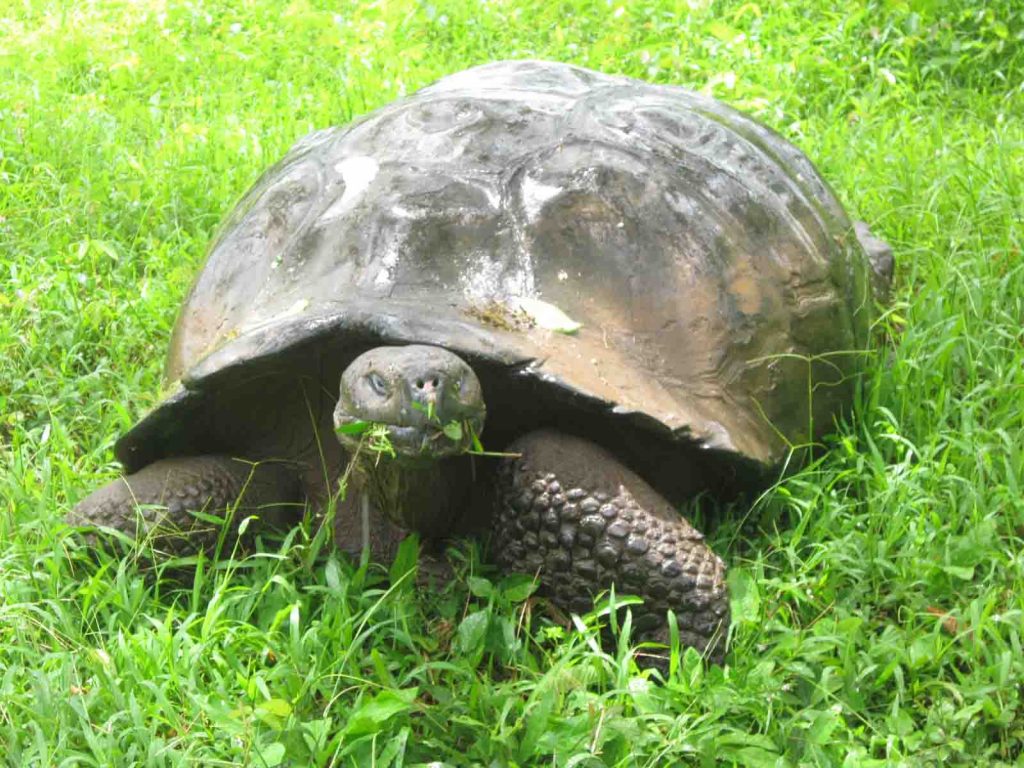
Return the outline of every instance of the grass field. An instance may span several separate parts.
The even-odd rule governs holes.
[[[1024,223],[1024,10],[1016,0],[851,2],[841,14],[816,0],[588,2],[459,0],[310,3],[143,0],[135,2],[0,0],[0,760],[16,766],[143,765],[561,766],[1018,765],[1024,758]],[[706,668],[692,651],[678,656],[664,684],[636,670],[626,636],[614,650],[596,646],[597,617],[582,617],[585,631],[565,631],[525,596],[521,582],[498,584],[471,545],[460,546],[460,578],[447,590],[428,595],[319,549],[313,531],[301,530],[249,557],[200,564],[194,585],[152,579],[130,559],[91,561],[70,539],[60,520],[77,498],[116,475],[111,443],[159,398],[162,358],[174,316],[218,220],[264,168],[309,130],[343,122],[465,66],[505,57],[551,58],[703,90],[761,118],[807,151],[847,205],[895,247],[899,265],[892,309],[879,326],[880,347],[852,419],[831,438],[821,461],[772,488],[751,511],[723,515],[710,532],[712,543],[731,565],[734,614],[728,665]]]

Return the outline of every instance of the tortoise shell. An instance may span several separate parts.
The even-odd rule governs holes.
[[[206,403],[230,383],[273,370],[284,376],[298,368],[288,355],[330,348],[349,356],[378,343],[425,343],[443,346],[492,371],[485,381],[490,414],[504,381],[530,385],[518,396],[556,404],[548,412],[582,414],[615,433],[771,467],[831,424],[850,399],[860,352],[866,347],[872,305],[868,261],[839,202],[807,158],[779,135],[720,102],[679,87],[656,85],[555,63],[511,60],[459,72],[350,124],[309,134],[263,175],[226,220],[177,319],[165,370],[172,393],[118,443],[118,456],[130,471],[192,442]]]

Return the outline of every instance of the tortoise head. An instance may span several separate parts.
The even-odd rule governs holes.
[[[472,368],[458,356],[443,348],[423,345],[376,347],[355,358],[342,374],[339,399],[334,412],[334,423],[342,445],[353,452],[369,429],[383,429],[397,460],[404,462],[419,462],[435,460],[463,453],[471,447],[475,436],[482,431],[486,414],[481,385]]]

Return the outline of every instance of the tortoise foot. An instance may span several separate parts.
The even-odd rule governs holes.
[[[584,440],[554,432],[534,432],[514,442],[509,450],[522,456],[505,461],[498,474],[495,546],[498,563],[509,570],[540,574],[541,586],[557,605],[574,612],[591,610],[593,595],[614,585],[619,593],[634,594],[644,599],[644,606],[634,606],[634,624],[641,639],[665,642],[668,637],[666,615],[672,610],[677,620],[681,642],[696,648],[718,663],[722,660],[729,610],[724,564],[705,544],[702,536],[670,504],[639,477],[604,450]],[[662,666],[665,658],[638,658],[641,663]]]
[[[294,520],[301,512],[301,495],[297,475],[283,464],[268,462],[258,464],[224,456],[193,456],[158,461],[129,476],[120,478],[97,490],[74,507],[66,519],[70,525],[98,529],[114,529],[137,541],[148,540],[160,551],[180,555],[214,548],[227,527],[228,541],[233,539],[242,520],[255,514],[264,523],[280,526]],[[88,535],[93,542],[98,541],[94,531]]]

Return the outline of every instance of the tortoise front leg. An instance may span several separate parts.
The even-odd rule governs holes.
[[[721,662],[729,612],[724,563],[704,544],[703,537],[670,504],[638,476],[605,451],[587,441],[552,431],[533,432],[514,442],[507,450],[520,454],[520,458],[506,460],[499,472],[495,543],[497,561],[507,569],[539,575],[543,589],[561,607],[578,613],[592,609],[592,596],[614,584],[617,591],[643,597],[644,605],[633,611],[641,638],[667,642],[666,611],[675,612],[681,640]]]
[[[137,540],[150,539],[157,549],[174,555],[213,549],[217,542],[222,527],[194,514],[213,515],[227,519],[229,542],[242,520],[251,515],[257,515],[262,522],[279,526],[295,520],[301,510],[302,496],[297,472],[285,465],[272,462],[253,463],[225,456],[204,455],[167,459],[156,462],[129,476],[120,478],[97,490],[76,505],[67,518],[69,525],[115,529]]]

